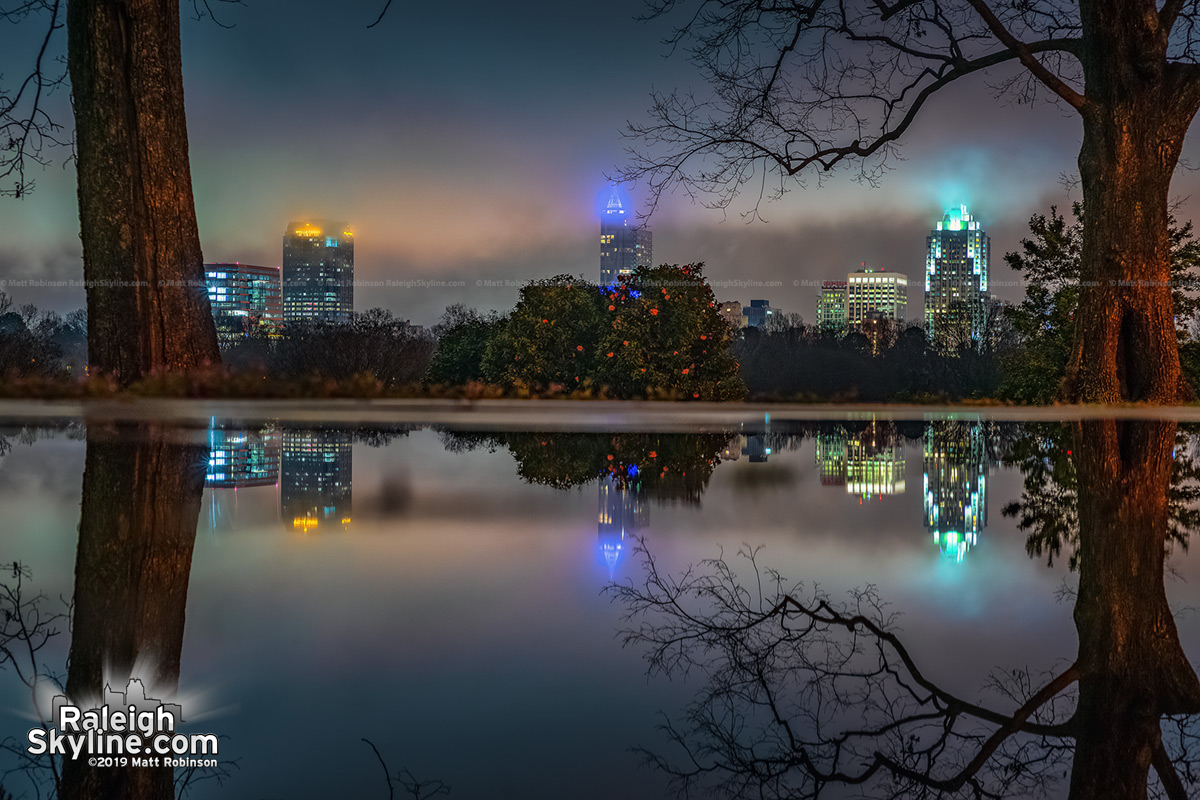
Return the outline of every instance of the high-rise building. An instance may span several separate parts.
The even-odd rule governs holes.
[[[817,303],[817,320],[818,328],[822,333],[840,336],[847,332],[847,281],[823,281]]]
[[[283,307],[280,268],[256,266],[237,263],[214,263],[205,265],[206,282],[210,305],[221,344],[232,342],[258,331],[276,336],[283,321]]]
[[[354,304],[354,276],[353,235],[346,223],[320,220],[309,220],[290,223],[283,237],[282,287],[284,322],[312,321],[347,322],[352,318]]]
[[[969,214],[965,204],[947,211],[927,238],[927,253],[924,291],[926,326],[929,337],[957,341],[968,338],[978,341],[984,334],[987,312],[990,239],[977,221]]]
[[[907,275],[888,271],[881,268],[869,268],[865,266],[847,276],[845,321],[849,332],[863,332],[864,324],[872,320],[885,320],[903,324],[907,311]]]
[[[629,275],[637,266],[649,266],[653,265],[652,248],[652,232],[644,225],[637,225],[629,216],[615,187],[600,220],[600,286],[611,286],[617,283],[621,275]]]

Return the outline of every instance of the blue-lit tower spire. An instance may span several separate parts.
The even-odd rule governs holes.
[[[620,276],[630,274],[636,266],[652,265],[652,234],[646,225],[638,225],[631,219],[618,187],[614,186],[606,205],[601,211],[600,228],[600,285],[609,286],[617,283]]]

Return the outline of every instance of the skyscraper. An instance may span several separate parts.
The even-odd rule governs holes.
[[[615,187],[600,220],[600,286],[610,286],[616,284],[620,276],[630,274],[636,266],[652,266],[652,233],[645,225],[637,226],[630,218]]]
[[[927,330],[930,337],[958,341],[967,337],[977,341],[983,336],[986,318],[990,240],[977,220],[970,215],[965,204],[946,212],[927,239],[927,253],[925,283],[925,310]]]
[[[817,324],[821,333],[841,336],[846,333],[847,321],[847,281],[823,281],[820,294],[817,301]]]
[[[354,305],[353,279],[354,275],[353,235],[346,223],[320,220],[307,220],[290,223],[283,237],[282,283],[283,287],[283,317],[285,322],[304,321],[346,322],[350,320]]]
[[[907,309],[907,275],[900,273],[887,271],[881,268],[864,267],[848,275],[846,285],[846,324],[849,332],[861,332],[866,321],[880,319],[901,323],[905,320]]]

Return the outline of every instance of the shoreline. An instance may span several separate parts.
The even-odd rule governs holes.
[[[448,399],[203,399],[190,398],[109,397],[88,399],[0,400],[0,423],[16,424],[53,420],[85,420],[91,422],[159,422],[190,427],[211,425],[212,420],[268,420],[324,426],[379,424],[439,425],[467,429],[692,431],[749,427],[758,430],[794,422],[835,421],[878,419],[909,420],[1069,421],[1091,419],[1168,419],[1180,422],[1200,422],[1200,406],[1162,406],[1140,405],[1110,406],[1080,405],[1022,406],[971,404],[693,402],[689,401],[523,399],[452,400]]]

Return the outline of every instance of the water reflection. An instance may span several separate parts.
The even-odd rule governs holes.
[[[66,694],[77,701],[104,697],[107,687],[124,688],[131,677],[140,679],[147,689],[147,695],[170,703],[177,695],[191,561],[209,452],[205,444],[182,442],[177,434],[149,425],[95,426],[88,429],[75,574],[73,620]],[[64,759],[58,795],[65,800],[104,800],[111,797],[132,800],[164,800],[175,796],[175,770],[169,767],[93,766],[85,759]]]
[[[280,499],[282,521],[296,530],[306,532],[348,529],[351,522],[353,467],[352,452],[353,436],[347,431],[299,431],[289,430],[284,432],[281,464]]]
[[[206,493],[202,518],[210,531],[232,531],[238,527],[238,490],[268,486],[278,487],[280,479],[282,432],[274,424],[255,428],[228,428],[220,426],[215,419],[208,430],[209,457],[205,481]]]
[[[297,430],[278,425],[217,421],[204,433],[144,426],[93,426],[88,430],[81,519],[74,549],[74,617],[68,691],[94,695],[105,679],[134,672],[147,676],[150,694],[168,699],[178,685],[181,659],[265,675],[262,684],[315,682],[328,672],[343,682],[336,653],[361,676],[361,657],[379,661],[380,704],[402,707],[421,738],[478,682],[505,702],[468,708],[487,727],[570,697],[574,703],[608,682],[628,692],[645,681],[614,678],[613,665],[549,669],[554,687],[519,696],[510,683],[586,647],[599,665],[614,622],[582,615],[600,580],[580,566],[597,559],[615,580],[635,579],[644,622],[634,637],[658,650],[664,670],[692,664],[695,676],[720,667],[689,708],[671,707],[674,740],[705,769],[697,772],[664,748],[652,751],[667,772],[700,788],[721,780],[733,797],[958,796],[1144,798],[1150,785],[1172,800],[1193,795],[1200,691],[1164,590],[1165,553],[1178,552],[1200,523],[1198,469],[1191,438],[1171,422],[1100,422],[1004,427],[975,420],[906,424],[868,418],[851,422],[711,432],[700,435],[630,433],[438,432],[450,452],[503,451],[472,474],[469,456],[447,456],[438,473],[413,487],[391,479],[380,464],[441,454],[432,432],[421,439],[427,451],[398,448],[382,459],[361,448],[386,443],[404,430]],[[1046,676],[1024,670],[1030,634],[1018,627],[1009,669],[992,676],[989,696],[938,683],[962,663],[963,640],[947,648],[914,641],[889,624],[886,596],[863,590],[849,607],[807,593],[773,593],[765,563],[762,604],[755,586],[696,571],[705,583],[648,582],[633,549],[646,531],[690,560],[702,535],[731,547],[780,527],[768,553],[797,559],[809,580],[833,581],[843,566],[859,581],[885,559],[900,530],[934,572],[1003,583],[1014,575],[999,549],[1005,519],[988,506],[1021,493],[1004,506],[1037,561],[1017,565],[1044,574],[1043,559],[1068,559],[1079,575],[1074,617],[1079,649],[1071,663]],[[173,789],[170,771],[98,771],[76,763],[63,772],[60,797],[165,797]],[[269,537],[230,537],[208,552],[208,596],[231,596],[205,610],[205,555],[190,576],[197,518],[214,530],[249,529],[250,514],[238,516],[237,493],[249,490],[270,507]],[[502,491],[515,499],[502,510],[547,501],[527,517],[475,532],[467,504]],[[311,662],[242,658],[260,642],[275,646],[311,635]],[[859,554],[844,536],[825,549],[816,528],[839,516],[838,533],[886,518]],[[373,733],[338,695],[302,712],[332,708],[354,737]],[[380,789],[370,761],[361,776],[347,767],[342,797]],[[646,740],[645,730],[613,722],[596,737],[625,746]],[[281,530],[310,533],[344,530],[353,524],[397,534],[377,537],[279,536]],[[469,596],[455,625],[429,597]],[[245,743],[265,716],[217,725]],[[487,761],[475,753],[432,772],[458,787],[461,761]],[[432,674],[453,685],[416,713]],[[662,796],[631,768],[628,797]],[[252,749],[246,762],[263,773],[290,769]],[[1020,471],[1024,486],[995,478],[998,458]],[[665,598],[697,612],[687,619],[662,615]],[[994,637],[990,607],[968,623]],[[488,660],[470,648],[491,637],[502,642]],[[530,652],[505,673],[495,653]],[[181,657],[188,596],[192,642]],[[534,786],[548,761],[530,766],[524,779]],[[389,654],[387,640],[428,672]],[[351,514],[356,466],[360,511]],[[430,492],[446,503],[428,516]],[[222,662],[212,652],[228,648],[238,654]],[[537,651],[539,624],[551,644]],[[498,582],[470,597],[495,571]],[[262,707],[287,711],[289,698]],[[410,594],[374,596],[408,585]],[[317,597],[308,606],[296,583]],[[12,431],[12,442],[39,438]]]
[[[858,497],[861,504],[870,500],[904,493],[906,464],[903,443],[892,422],[871,419],[865,428],[852,430],[842,426],[833,426],[816,432],[816,459],[822,485],[845,488],[846,493]]]
[[[1181,800],[1195,791],[1200,682],[1183,650],[1163,582],[1169,539],[1185,542],[1195,526],[1196,472],[1174,422],[1095,420],[1019,437],[1012,450],[1025,470],[1026,494],[1016,505],[1031,540],[1076,548],[1079,579],[1074,616],[1080,646],[1072,664],[1041,679],[1021,669],[995,673],[989,683],[1000,702],[978,702],[947,690],[922,669],[943,654],[910,651],[885,602],[871,587],[855,592],[849,604],[783,581],[750,548],[738,564],[720,559],[671,576],[643,549],[643,579],[611,587],[629,614],[624,641],[644,647],[651,675],[703,674],[704,684],[692,703],[664,729],[681,753],[648,752],[649,759],[685,793],[715,791],[732,797],[803,798],[854,796],[921,797],[943,796],[1030,797],[1054,794],[1064,782],[1071,800],[1142,800],[1151,794]],[[925,435],[926,507],[935,534],[977,536],[986,522],[986,462],[990,462],[987,428],[953,424],[931,425]],[[1052,496],[1071,521],[1066,527],[1040,495],[1057,487]]]
[[[988,521],[987,486],[988,472],[992,462],[989,458],[989,438],[994,432],[981,423],[946,422],[929,426],[925,432],[923,447],[923,493],[925,508],[925,524],[942,553],[955,561],[962,561],[969,550],[978,544],[979,538]]]

